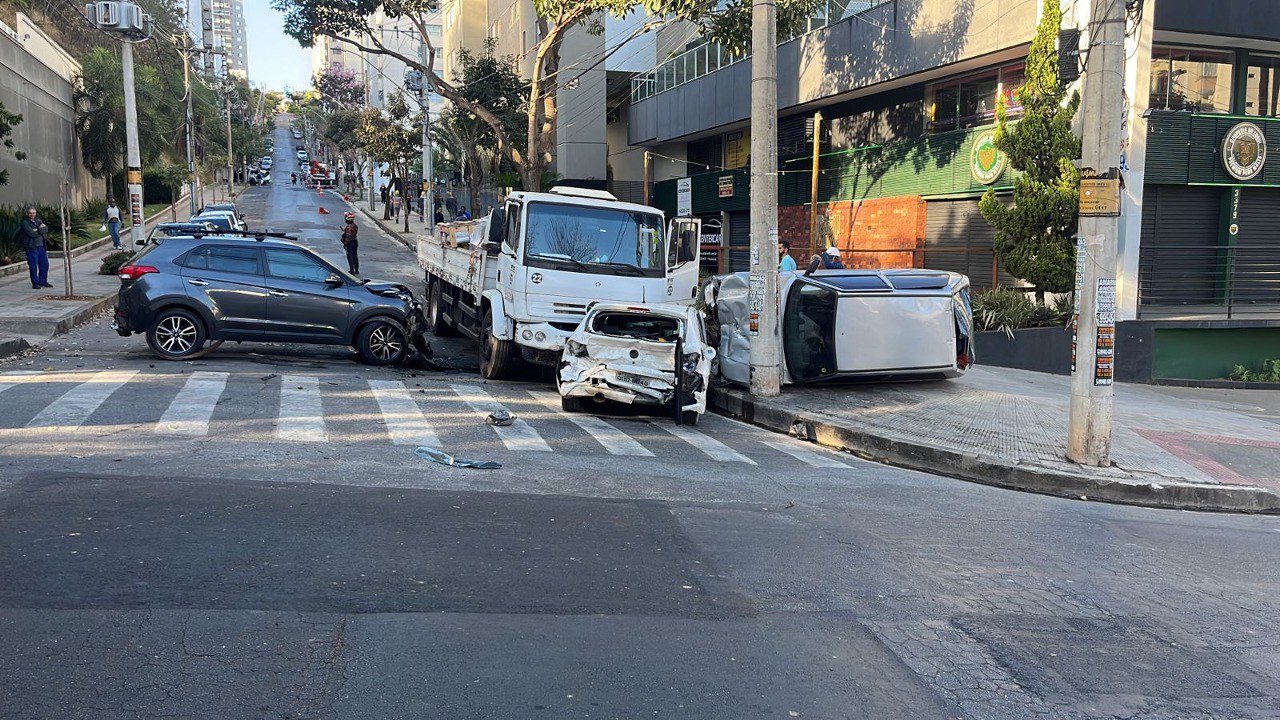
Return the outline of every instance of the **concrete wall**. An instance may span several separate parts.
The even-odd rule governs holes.
[[[1024,44],[1032,38],[1038,16],[1039,0],[900,0],[804,35],[779,47],[778,60],[779,109],[784,110],[811,101],[834,98],[880,83]],[[706,130],[747,120],[750,113],[750,60],[743,61],[635,104],[628,141],[632,144],[663,142]]]
[[[627,146],[628,106],[620,110],[621,115],[618,121],[607,125],[606,134],[608,149],[608,168],[613,181],[644,181],[644,148]]]
[[[23,16],[18,15],[20,31],[16,39],[7,32],[0,33],[0,100],[7,110],[21,114],[24,121],[13,128],[14,148],[28,154],[24,161],[17,161],[9,151],[0,149],[0,167],[9,171],[9,184],[0,187],[0,204],[17,205],[26,202],[59,203],[63,179],[70,182],[71,204],[76,207],[93,198],[105,196],[105,183],[93,178],[83,167],[79,145],[74,132],[75,113],[73,104],[71,79],[81,67]]]

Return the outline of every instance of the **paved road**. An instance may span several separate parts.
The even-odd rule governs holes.
[[[1154,511],[1025,495],[870,464],[714,416],[692,431],[643,415],[566,416],[538,383],[485,383],[468,371],[416,371],[362,367],[347,349],[245,345],[190,363],[159,363],[139,338],[120,339],[100,321],[52,343],[39,354],[0,367],[0,717],[431,718],[1280,718],[1280,519]],[[292,188],[286,183],[245,194],[249,218],[302,232],[304,241],[336,257],[337,201]],[[410,255],[364,227],[365,272],[417,280]],[[413,448],[430,443],[460,456],[502,463],[497,470],[449,468],[417,458]],[[491,428],[483,416],[498,403],[522,418],[511,428]],[[452,340],[440,353],[458,368],[475,362],[466,343]]]

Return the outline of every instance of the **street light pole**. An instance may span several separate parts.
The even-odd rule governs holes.
[[[228,195],[228,200],[231,200],[234,193],[234,163],[232,129],[232,95],[230,83],[228,84],[226,100],[227,140],[227,158],[229,174],[227,183]]]
[[[780,345],[778,315],[778,260],[776,250],[778,239],[777,174],[777,87],[776,0],[754,0],[752,14],[751,156],[750,163],[750,275],[749,279],[750,319],[750,393],[757,396],[770,397],[780,395]]]
[[[423,147],[422,163],[423,167],[423,213],[426,226],[425,232],[428,237],[434,237],[436,232],[434,208],[433,157],[430,135],[430,86],[427,78],[424,73],[422,80],[420,97],[423,115],[422,141]],[[428,64],[427,46],[424,41],[420,46],[420,59],[424,67]],[[475,201],[473,197],[471,201],[473,205]]]
[[[1115,338],[1116,262],[1120,216],[1120,157],[1123,128],[1125,41],[1125,4],[1114,0],[1093,0],[1082,108],[1082,157],[1081,208],[1078,233],[1076,349],[1072,376],[1067,451],[1068,459],[1084,465],[1110,466]]]
[[[197,213],[197,191],[196,186],[197,180],[194,155],[194,133],[193,94],[190,75],[190,37],[184,29],[183,35],[184,39],[183,55],[184,69],[184,87],[186,96],[185,109],[187,166],[188,172],[188,188],[190,216],[194,217]]]

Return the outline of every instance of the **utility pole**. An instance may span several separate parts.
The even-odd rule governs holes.
[[[778,315],[778,268],[777,247],[778,239],[777,174],[777,81],[776,0],[754,0],[752,12],[751,158],[750,163],[750,229],[751,233],[749,290],[750,310],[750,393],[757,396],[770,397],[780,395],[780,345]]]
[[[1082,154],[1081,209],[1078,229],[1076,295],[1077,299],[1076,346],[1072,377],[1067,450],[1068,459],[1083,465],[1104,466],[1111,465],[1115,331],[1116,263],[1120,215],[1120,164],[1124,83],[1126,4],[1115,0],[1092,0],[1091,21],[1082,106]]]
[[[126,39],[122,46],[122,61],[127,150],[127,183],[131,223],[130,238],[135,247],[145,243],[145,225],[143,189],[134,77],[133,44]]]
[[[643,179],[642,204],[646,205],[650,205],[650,190],[652,154],[650,150],[646,149],[643,156]]]
[[[195,165],[194,133],[193,94],[190,75],[191,53],[191,39],[186,29],[186,22],[182,31],[183,45],[182,50],[184,70],[185,108],[186,138],[186,147],[188,178],[188,188],[190,217],[194,217],[197,213],[197,177]]]
[[[820,166],[822,113],[819,111],[814,114],[812,165],[811,169],[809,226],[810,230],[810,244],[814,253],[819,252],[818,237],[818,193]]]
[[[227,184],[227,199],[230,200],[234,193],[234,169],[235,167],[233,149],[232,126],[232,87],[230,78],[228,78],[226,101],[227,141],[227,158],[229,174]]]

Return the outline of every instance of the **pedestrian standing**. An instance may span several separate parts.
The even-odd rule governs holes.
[[[391,206],[389,201],[390,199],[390,192],[388,184],[384,184],[380,190],[380,197],[383,204],[384,214],[383,220],[389,220],[390,218]]]
[[[457,217],[458,204],[452,192],[448,192],[444,201],[446,219],[451,222]]]
[[[46,244],[49,228],[38,216],[35,207],[29,207],[21,224],[20,230],[30,274],[33,289],[48,288],[54,287],[47,281],[49,266]]]
[[[789,241],[782,240],[777,243],[777,250],[779,258],[779,272],[794,271],[798,268],[794,259],[790,255],[790,245]]]
[[[837,247],[833,246],[826,249],[823,255],[823,269],[845,269],[842,262],[840,250]]]
[[[109,199],[109,204],[104,213],[104,219],[112,240],[113,248],[118,250],[123,248],[120,234],[121,224],[121,214],[115,198]]]
[[[392,197],[391,203],[392,207],[391,211],[394,218],[398,223],[402,202],[402,198],[399,191],[395,191]]]
[[[341,242],[344,247],[349,268],[349,272],[354,275],[358,275],[359,271],[358,246],[358,227],[355,222],[354,212],[345,212],[345,224],[342,230]]]

